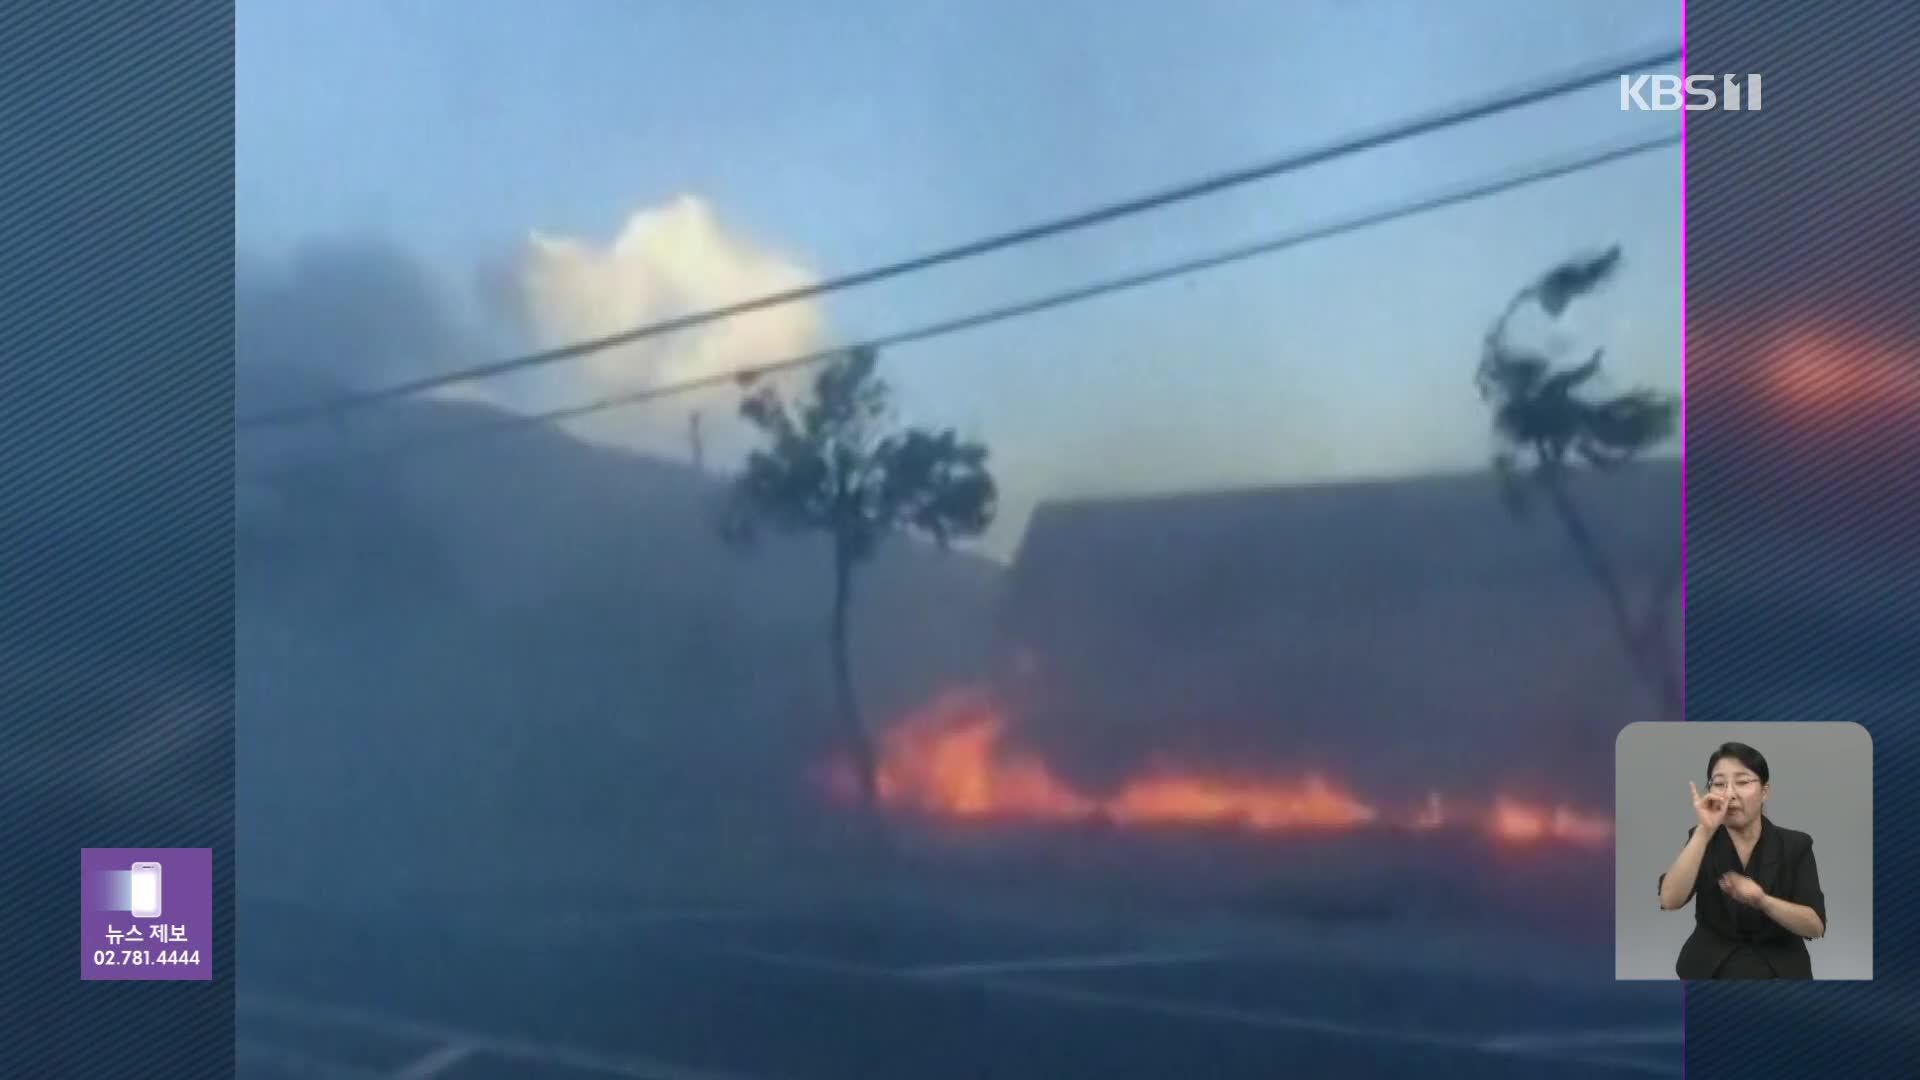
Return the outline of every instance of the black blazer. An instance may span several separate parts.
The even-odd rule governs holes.
[[[1675,972],[1684,980],[1712,979],[1722,963],[1742,942],[1751,946],[1781,978],[1812,979],[1810,957],[1804,940],[1757,910],[1736,902],[1719,890],[1719,877],[1728,871],[1743,872],[1771,896],[1814,909],[1825,926],[1827,914],[1809,834],[1777,826],[1763,815],[1760,834],[1744,872],[1726,827],[1719,827],[1705,848],[1689,899],[1695,900],[1696,927],[1680,951]],[[1690,840],[1697,827],[1687,833]]]

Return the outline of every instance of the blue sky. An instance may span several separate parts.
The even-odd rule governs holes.
[[[238,13],[236,223],[243,251],[274,257],[317,237],[377,236],[404,249],[464,305],[481,306],[474,282],[540,232],[608,245],[632,214],[693,194],[733,233],[819,276],[836,274],[1226,169],[1629,51],[1678,41],[1677,5],[1324,0],[1278,3],[676,3],[613,0],[245,3]],[[1667,150],[1526,190],[1047,315],[901,349],[887,363],[911,418],[957,424],[994,444],[1010,507],[992,546],[1009,549],[1034,498],[1395,473],[1470,466],[1486,458],[1485,417],[1470,385],[1478,335],[1514,288],[1575,250],[1622,242],[1623,276],[1575,324],[1575,337],[1608,345],[1615,380],[1679,386],[1679,153]],[[830,336],[883,332],[1295,229],[1676,124],[1671,114],[1621,114],[1613,88],[1602,89],[1061,240],[829,299],[819,309]]]

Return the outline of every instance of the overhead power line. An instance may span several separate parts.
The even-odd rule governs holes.
[[[316,402],[261,411],[235,421],[238,429],[283,425],[355,411],[379,403],[460,384],[547,365],[757,311],[918,272],[965,259],[1135,215],[1540,102],[1679,60],[1679,48],[1668,48],[1595,64],[1574,72],[1437,111],[1283,157],[1060,218],[815,283],[637,327],[619,333]]]
[[[826,362],[860,348],[886,349],[1002,322],[1187,275],[1536,184],[1677,145],[1681,138],[1676,134],[1634,141],[1545,164],[1408,202],[1167,265],[850,344],[823,349],[762,364],[615,394],[579,404],[536,413],[507,415],[450,432],[399,441],[379,447],[263,469],[254,478],[271,479],[303,471],[393,458],[494,434],[543,425],[735,383],[744,386],[772,374]]]

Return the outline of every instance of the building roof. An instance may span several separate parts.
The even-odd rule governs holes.
[[[1653,699],[1625,662],[1601,596],[1545,504],[1518,521],[1504,511],[1493,479],[1485,473],[1133,499],[1059,502],[1040,509],[1011,573],[1000,633],[1008,651],[1030,654],[1046,689],[1022,733],[1099,784],[1160,755],[1245,768],[1323,767],[1399,785],[1449,778],[1467,787],[1496,783],[1546,790],[1578,771],[1588,800],[1610,799],[1612,739],[1626,722],[1656,717]],[[1584,516],[1640,601],[1666,559],[1678,558],[1681,483],[1677,463],[1656,463],[1605,476],[1580,475],[1571,487]]]

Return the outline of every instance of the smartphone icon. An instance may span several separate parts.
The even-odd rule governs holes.
[[[161,864],[157,862],[136,862],[131,865],[131,914],[137,918],[158,918],[162,913],[161,894]]]

